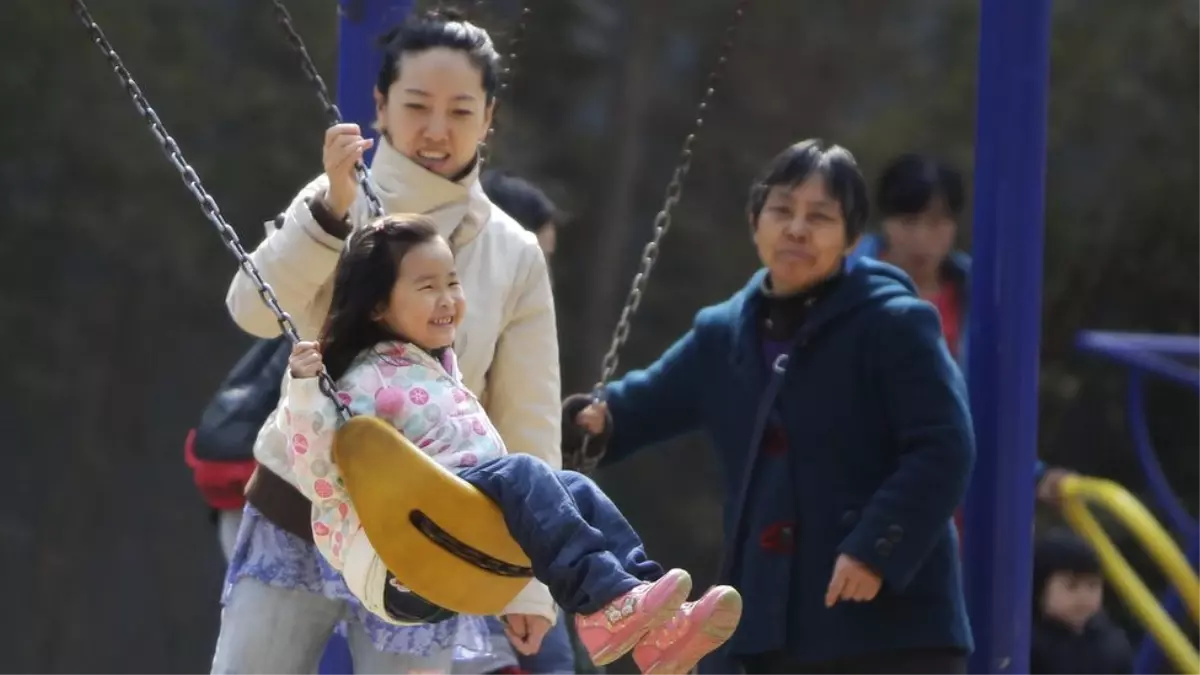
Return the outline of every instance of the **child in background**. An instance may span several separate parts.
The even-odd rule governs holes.
[[[352,234],[335,272],[331,308],[319,343],[297,343],[291,358],[282,413],[274,418],[289,439],[299,489],[314,503],[312,526],[316,547],[334,568],[346,572],[346,561],[376,558],[332,459],[335,406],[320,393],[316,376],[324,368],[338,384],[339,395],[355,414],[378,415],[441,464],[492,498],[503,511],[510,532],[530,558],[537,580],[548,585],[555,601],[574,614],[580,637],[595,664],[607,664],[631,650],[642,672],[688,672],[698,660],[727,641],[741,615],[741,596],[730,586],[713,586],[696,603],[685,602],[691,588],[691,577],[683,570],[666,571],[646,557],[641,541],[620,512],[590,479],[571,471],[558,471],[531,455],[510,455],[475,396],[461,382],[452,346],[466,307],[451,251],[432,223],[420,216],[388,216]],[[508,636],[522,653],[535,653],[557,613],[539,614],[521,604],[521,594],[505,613]],[[348,577],[350,588],[374,611],[379,596]]]
[[[1102,607],[1104,584],[1097,555],[1086,542],[1067,530],[1056,529],[1038,537],[1035,544],[1034,579],[1034,619],[1031,643],[1030,673],[1034,675],[1056,673],[1124,674],[1132,672],[1132,649],[1125,632],[1110,619]]]

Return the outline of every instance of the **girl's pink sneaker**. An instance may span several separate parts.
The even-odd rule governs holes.
[[[731,637],[739,622],[742,611],[742,598],[734,588],[727,586],[715,586],[707,591],[697,602],[684,603],[676,614],[663,624],[648,633],[634,649],[633,659],[642,672],[649,675],[664,673],[681,674],[690,672],[702,658],[719,647]]]
[[[587,650],[594,664],[601,666],[611,663],[626,653],[652,629],[669,620],[679,609],[691,591],[692,581],[687,571],[673,568],[655,583],[645,583],[620,596],[595,613],[576,616],[575,623],[579,639]]]

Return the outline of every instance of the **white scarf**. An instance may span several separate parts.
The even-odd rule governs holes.
[[[474,168],[458,182],[452,181],[426,169],[397,151],[385,138],[381,138],[371,165],[372,183],[387,214],[420,213],[430,218],[455,251],[473,240],[489,220],[492,206],[479,183],[480,162],[476,161]]]

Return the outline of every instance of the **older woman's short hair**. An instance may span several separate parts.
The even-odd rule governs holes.
[[[853,240],[864,230],[869,211],[866,183],[854,157],[847,149],[835,144],[830,144],[821,139],[809,139],[790,146],[769,161],[751,187],[747,207],[752,223],[757,223],[770,189],[777,186],[795,187],[814,174],[822,175],[827,183],[830,194],[841,206],[845,223],[847,240]]]

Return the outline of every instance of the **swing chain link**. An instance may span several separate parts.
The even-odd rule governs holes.
[[[323,107],[330,126],[343,123],[342,114],[330,95],[327,87],[308,51],[304,42],[295,28],[291,15],[281,0],[271,0],[276,20],[283,29],[290,45],[300,58],[302,69],[306,77],[314,87]],[[371,216],[376,219],[384,214],[384,209],[369,180],[369,172],[361,160],[356,162],[354,167],[356,178],[368,201]]]
[[[259,295],[277,320],[281,330],[294,344],[300,341],[298,331],[289,314],[283,310],[270,286],[264,280],[242,245],[236,232],[224,219],[215,200],[204,188],[198,175],[185,159],[177,143],[170,135],[112,46],[90,14],[83,0],[72,0],[72,8],[87,30],[92,40],[102,52],[132,99],[135,106],[157,139],[161,148],[180,174],[186,186],[200,204],[205,215],[217,229],[225,245],[236,256],[240,267],[254,283]],[[350,411],[339,398],[333,380],[323,371],[319,376],[320,390],[333,401],[340,415],[347,420],[351,415]]]
[[[683,186],[692,163],[694,142],[703,125],[715,92],[733,52],[737,33],[750,0],[738,0],[732,20],[725,30],[717,61],[706,82],[706,88],[697,109],[693,130],[684,140],[679,161],[666,190],[663,208],[655,215],[652,238],[641,254],[639,268],[633,279],[627,299],[622,309],[608,349],[602,360],[601,374],[592,391],[592,399],[597,402],[604,401],[605,386],[615,373],[619,364],[619,352],[627,341],[632,327],[632,320],[640,305],[651,273],[660,254],[662,241],[672,224],[672,212],[682,198]],[[585,435],[578,450],[568,463],[584,474],[593,472],[603,457],[605,450],[603,446],[590,447],[591,436]]]
[[[528,5],[521,9],[521,13],[507,46],[508,52],[504,57],[504,64],[499,77],[499,90],[495,100],[503,100],[512,83],[519,54],[518,48],[522,43],[532,11]],[[481,164],[486,164],[492,157],[492,140],[496,130],[496,115],[493,113],[493,124],[489,128],[481,145],[479,155]],[[480,9],[485,4],[485,0],[477,0],[475,9]]]

